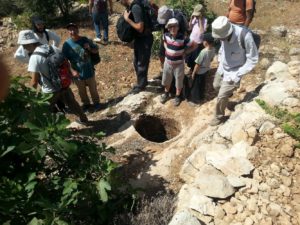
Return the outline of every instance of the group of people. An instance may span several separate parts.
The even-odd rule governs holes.
[[[172,9],[167,6],[163,6],[158,9],[157,21],[162,27],[162,34],[160,50],[160,58],[162,69],[162,83],[165,92],[161,95],[161,103],[167,102],[171,98],[170,90],[174,79],[175,92],[174,105],[180,105],[185,73],[184,75],[185,62],[190,69],[189,75],[192,82],[189,86],[189,100],[198,103],[204,98],[205,80],[210,68],[210,64],[215,54],[214,44],[216,39],[220,40],[221,44],[218,57],[219,64],[213,85],[219,91],[217,100],[215,116],[210,125],[218,125],[223,121],[228,99],[239,85],[241,77],[253,69],[258,60],[258,51],[253,39],[252,33],[248,28],[253,16],[253,0],[231,0],[227,17],[223,16],[218,17],[212,24],[212,33],[206,33],[208,22],[204,15],[204,8],[201,4],[197,4],[188,23],[184,14],[179,10]],[[32,21],[33,25],[32,30],[24,30],[19,33],[18,44],[20,45],[14,57],[28,64],[28,71],[32,73],[31,85],[36,88],[39,83],[44,93],[52,93],[51,108],[67,105],[69,110],[79,117],[78,122],[85,124],[88,120],[84,112],[92,108],[96,110],[100,110],[99,97],[95,77],[95,71],[91,55],[99,53],[97,43],[108,44],[108,14],[113,12],[112,0],[108,0],[109,4],[109,11],[107,0],[89,0],[89,10],[93,19],[96,35],[94,42],[86,37],[80,35],[78,26],[74,23],[70,23],[66,27],[71,37],[63,43],[62,52],[70,64],[70,72],[78,89],[82,104],[81,108],[69,87],[55,91],[47,81],[48,70],[46,57],[42,54],[49,54],[50,50],[59,51],[60,38],[53,32],[45,28],[45,22],[35,16]],[[125,20],[136,32],[133,45],[134,51],[133,63],[137,78],[137,83],[129,93],[136,94],[145,89],[148,83],[148,71],[153,41],[152,31],[148,26],[142,6],[134,0],[118,0],[126,9],[123,15]],[[92,106],[86,91],[88,86],[93,104]],[[103,28],[103,40],[101,32],[100,28]]]

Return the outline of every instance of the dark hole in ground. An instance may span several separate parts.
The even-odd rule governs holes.
[[[155,116],[145,115],[141,115],[135,123],[134,126],[137,132],[144,138],[150,141],[155,142],[161,143],[171,139],[178,135],[179,131],[179,125],[175,120],[171,119],[163,119]]]

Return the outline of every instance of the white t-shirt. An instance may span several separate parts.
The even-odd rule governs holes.
[[[42,44],[48,44],[52,44],[52,46],[58,47],[60,43],[60,37],[54,32],[47,29],[46,30],[47,34],[48,32],[49,39],[49,43],[48,42],[47,37],[45,33],[43,33],[42,37],[38,36],[35,32],[34,34],[38,41]],[[15,58],[21,62],[26,63],[30,62],[29,61],[29,56],[27,50],[24,49],[22,45],[15,51],[14,58]]]
[[[28,71],[31,72],[35,73],[36,72],[40,73],[41,77],[42,92],[47,93],[52,93],[57,91],[58,90],[54,89],[50,82],[45,77],[49,76],[49,68],[46,62],[46,58],[42,56],[33,54],[34,55],[31,55],[28,66]],[[46,44],[47,45],[42,45],[37,47],[34,52],[46,53],[50,52],[49,51],[50,46]],[[57,48],[52,46],[55,52],[59,52],[61,51]]]

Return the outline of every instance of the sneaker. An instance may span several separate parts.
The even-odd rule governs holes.
[[[181,100],[180,96],[175,96],[174,103],[173,101],[174,106],[179,106],[181,102]]]
[[[96,103],[98,104],[94,104],[94,108],[95,112],[100,110],[101,108],[101,107],[100,103]]]
[[[161,102],[163,104],[168,101],[170,97],[169,92],[165,92],[165,93],[161,95],[160,103]]]
[[[101,38],[96,37],[96,38],[93,39],[94,42],[99,43],[101,42]]]
[[[216,126],[222,123],[222,119],[220,118],[215,118],[211,120],[210,125],[212,126]]]
[[[84,104],[86,105],[82,105],[82,109],[85,113],[86,112],[90,109],[91,105],[89,104]]]

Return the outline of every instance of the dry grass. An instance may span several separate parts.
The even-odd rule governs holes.
[[[161,193],[154,196],[149,199],[145,197],[140,200],[137,205],[136,213],[131,213],[124,215],[119,216],[114,220],[113,225],[167,225],[171,219],[174,212],[175,206],[175,198],[173,194],[166,194],[168,193],[161,194]]]

